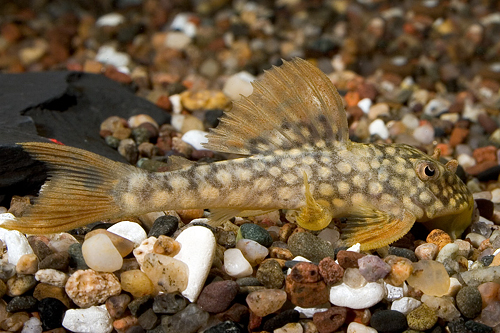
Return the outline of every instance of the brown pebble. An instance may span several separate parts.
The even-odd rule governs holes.
[[[33,275],[16,275],[7,280],[7,290],[6,294],[11,297],[23,295],[26,292],[34,287],[37,283]]]
[[[252,332],[258,328],[261,325],[262,321],[262,317],[261,317],[250,311],[249,321],[248,325],[248,329],[251,333]]]
[[[329,289],[324,281],[313,282],[309,283],[305,282],[298,282],[293,280],[289,274],[286,279],[286,290],[289,299],[294,305],[307,308],[317,306],[328,302],[329,298]]]
[[[132,78],[127,74],[123,73],[119,71],[113,66],[106,66],[104,73],[105,76],[117,82],[121,83],[128,84],[132,82]]]
[[[139,319],[134,316],[130,315],[113,321],[113,328],[119,333],[126,333],[129,328],[138,324],[138,320]]]
[[[320,274],[327,285],[331,285],[336,283],[342,280],[344,273],[344,268],[335,262],[334,258],[326,257],[320,261],[318,266]]]
[[[64,287],[59,287],[51,285],[44,283],[38,283],[35,288],[33,292],[33,297],[40,301],[45,298],[55,298],[61,301],[66,307],[70,308],[71,302],[65,291]]]
[[[203,310],[212,313],[220,313],[228,309],[231,303],[236,296],[239,290],[239,286],[236,282],[229,280],[224,281],[220,281],[211,283],[204,287],[200,294],[198,298],[197,303]]]
[[[466,173],[467,173],[472,176],[476,176],[482,172],[494,167],[495,167],[499,164],[495,161],[484,161],[486,162],[479,163],[473,166],[469,167],[465,169]]]
[[[21,256],[16,265],[16,270],[17,274],[34,274],[37,272],[38,268],[38,257],[33,253],[29,254],[26,254]]]
[[[53,253],[53,252],[48,245],[49,241],[47,237],[43,236],[28,236],[28,241],[33,251],[37,256],[40,260],[42,260],[47,256]]]
[[[478,117],[478,121],[484,129],[488,134],[492,134],[498,127],[497,123],[486,113],[482,112],[484,113],[480,113]]]
[[[181,247],[180,243],[179,243],[172,238],[164,235],[160,235],[153,246],[153,252],[159,254],[170,256],[172,257],[179,253]]]
[[[274,258],[286,260],[291,260],[295,257],[289,249],[287,249],[279,247],[270,247],[269,250],[269,256],[272,258]]]
[[[413,271],[413,268],[411,260],[393,255],[390,255],[386,257],[385,256],[384,261],[391,266],[391,271],[384,279],[385,282],[390,284],[394,286],[399,286],[403,285],[404,281],[410,276]]]
[[[485,147],[481,147],[474,150],[473,155],[473,156],[477,163],[481,163],[487,161],[497,161],[497,150],[495,146],[487,146]]]
[[[231,321],[236,322],[240,322],[245,321],[245,318],[248,318],[249,314],[249,310],[247,306],[243,306],[245,305],[238,303],[234,303],[229,309],[224,312],[217,314],[216,316],[219,320],[224,321],[230,320]]]
[[[452,131],[449,142],[450,146],[454,148],[455,147],[466,139],[469,133],[469,131],[467,128],[455,127]]]
[[[346,319],[347,313],[347,309],[344,307],[338,307],[334,306],[323,312],[318,312],[313,315],[313,321],[317,328],[319,333],[331,333],[337,331],[344,323]]]
[[[371,317],[371,313],[369,309],[353,309],[347,308],[347,313],[346,322],[356,322],[365,325],[369,326],[370,321]]]
[[[317,282],[321,280],[321,276],[319,272],[319,268],[317,265],[307,262],[299,262],[292,268],[290,274],[288,275],[292,280],[296,282],[309,283],[313,283]]]
[[[0,323],[0,328],[7,331],[11,332],[15,332],[20,331],[24,324],[29,318],[30,317],[28,313],[26,312],[18,312],[13,314],[6,319]]]
[[[172,107],[170,99],[168,95],[160,95],[156,101],[156,105],[161,108],[168,111],[171,110]]]
[[[447,244],[451,243],[452,241],[450,236],[444,231],[440,229],[433,229],[428,235],[426,239],[427,242],[436,244],[440,250]]]
[[[45,269],[49,268],[64,271],[68,268],[69,265],[69,261],[70,257],[68,252],[58,252],[47,256],[42,260],[41,260],[39,264],[38,269]]]
[[[123,315],[127,309],[127,307],[131,300],[131,297],[127,294],[119,294],[121,295],[112,296],[107,299],[105,303],[106,308],[112,318],[119,318],[123,316]]]
[[[500,289],[500,284],[495,282],[486,282],[486,283],[479,284],[478,289],[481,295],[482,301],[482,307],[484,308],[490,304],[499,300],[498,298]]]
[[[286,223],[280,228],[279,233],[279,240],[286,243],[288,240],[288,239],[293,232],[297,227],[297,225],[292,223]]]
[[[344,269],[349,268],[359,268],[358,263],[358,259],[366,255],[351,251],[340,250],[337,255],[337,260],[340,266],[342,266]]]

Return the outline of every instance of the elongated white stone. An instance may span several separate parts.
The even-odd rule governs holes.
[[[112,319],[105,307],[105,304],[100,306],[94,306],[84,309],[71,309],[66,311],[62,324],[63,327],[74,332],[105,333],[109,333],[113,330]]]
[[[5,243],[7,248],[8,256],[8,262],[12,264],[16,265],[20,258],[22,256],[26,254],[32,254],[33,251],[25,235],[16,230],[11,230],[5,234]]]
[[[382,284],[377,282],[368,283],[360,288],[355,289],[350,287],[344,283],[331,287],[330,292],[330,301],[333,305],[347,307],[354,309],[361,309],[368,308],[380,302],[385,297],[385,289]]]
[[[122,221],[113,225],[107,229],[108,231],[118,235],[131,241],[134,243],[134,247],[138,247],[147,237],[145,230],[137,223],[128,221]]]

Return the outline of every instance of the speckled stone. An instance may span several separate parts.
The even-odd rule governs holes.
[[[465,323],[465,327],[471,332],[476,333],[488,333],[493,332],[493,328],[482,323],[477,322],[473,320],[470,320]]]
[[[418,260],[417,256],[416,256],[414,251],[405,248],[395,247],[391,246],[390,248],[389,246],[389,255],[393,255],[406,258],[412,261],[413,262],[417,262]]]
[[[263,290],[255,291],[248,294],[246,298],[246,302],[251,311],[255,314],[260,317],[264,317],[273,313],[279,310],[283,306],[287,299],[287,294],[283,290],[277,289],[265,289]]]
[[[216,325],[215,325],[204,331],[206,333],[242,333],[246,332],[245,328],[241,325],[235,322],[231,321],[225,321]]]
[[[391,271],[391,266],[385,262],[379,257],[374,255],[368,255],[358,259],[359,271],[362,276],[369,282],[374,282],[378,280],[386,277]]]
[[[111,316],[113,318],[118,318],[122,317],[127,309],[127,307],[131,300],[131,297],[127,294],[119,294],[121,295],[112,296],[106,300],[105,304],[108,312]]]
[[[320,274],[327,285],[331,285],[336,283],[342,280],[344,272],[344,269],[337,263],[336,263],[334,259],[330,257],[326,257],[320,261],[318,265]]]
[[[327,311],[318,312],[313,315],[313,322],[316,326],[319,332],[324,333],[329,333],[337,331],[344,323],[346,319],[347,315],[347,309],[344,307],[331,306]]]
[[[287,243],[291,252],[292,252],[294,256],[301,256],[306,258],[314,262],[318,262],[327,257],[335,258],[335,252],[333,248],[330,243],[319,238],[308,232],[298,232],[290,236]]]
[[[172,236],[175,232],[177,230],[179,221],[177,217],[169,215],[165,215],[157,218],[154,222],[148,234],[148,238],[152,236],[157,238],[161,235]]]
[[[239,290],[239,286],[236,282],[229,280],[224,281],[220,281],[211,283],[204,287],[199,296],[197,302],[198,305],[204,310],[211,313],[219,313],[224,311],[229,308],[230,304],[236,296]]]
[[[249,239],[257,242],[263,246],[267,247],[271,246],[273,241],[271,236],[267,230],[255,224],[251,223],[246,223],[240,226],[238,233],[238,238]]]
[[[474,318],[481,313],[482,307],[482,301],[481,294],[476,287],[466,286],[459,291],[456,296],[456,301],[457,307],[462,314],[467,318]]]
[[[283,286],[285,278],[281,267],[276,260],[270,259],[272,260],[267,260],[260,264],[256,274],[256,278],[260,281],[261,284],[267,288],[272,289],[279,289]]]
[[[348,251],[342,250],[337,253],[337,260],[340,266],[341,266],[345,269],[350,268],[357,268],[359,267],[358,262],[359,259],[365,256],[366,255],[361,253],[350,251]]]
[[[17,275],[7,280],[7,290],[6,294],[12,297],[14,296],[18,296],[22,295],[26,292],[34,287],[38,283],[33,275]]]
[[[35,297],[31,296],[16,296],[11,299],[8,303],[6,309],[9,312],[14,312],[25,311],[29,312],[35,309],[38,302],[38,301]]]
[[[44,259],[40,261],[38,268],[40,269],[44,269],[49,268],[64,271],[66,270],[69,264],[70,259],[70,255],[66,252],[59,252],[48,255]]]
[[[438,319],[437,313],[432,309],[428,305],[423,304],[411,312],[407,316],[408,326],[412,329],[423,331],[427,330],[433,327],[436,323]]]
[[[398,311],[390,310],[381,310],[373,313],[370,320],[370,325],[378,331],[381,332],[401,332],[405,330],[408,326],[406,316],[402,313]]]

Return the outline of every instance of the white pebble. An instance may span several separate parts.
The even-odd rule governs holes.
[[[448,291],[444,296],[448,296],[455,297],[458,292],[462,287],[462,285],[458,279],[453,277],[450,277],[450,285]]]
[[[113,272],[118,270],[122,267],[123,259],[119,252],[106,234],[97,234],[85,240],[82,245],[82,253],[86,264],[93,270],[103,272]]]
[[[356,322],[352,322],[348,325],[347,329],[347,333],[377,333],[377,330],[371,327],[366,326],[362,324]]]
[[[100,306],[94,306],[84,309],[71,309],[66,311],[62,324],[63,327],[71,331],[85,333],[83,332],[96,333],[110,333],[113,329],[113,321],[107,310],[105,304]]]
[[[8,262],[12,264],[16,265],[19,260],[23,255],[28,254],[32,254],[33,251],[25,235],[16,230],[11,230],[5,234],[5,244],[7,248],[8,256]]]
[[[10,230],[2,228],[1,229],[1,225],[5,222],[9,221],[16,220],[16,218],[13,214],[9,213],[1,213],[0,216],[0,241],[1,239],[4,243],[5,241],[5,236]]]
[[[300,317],[311,318],[312,318],[315,313],[317,313],[324,312],[328,310],[328,308],[304,308],[297,306],[293,309],[299,312],[302,316]]]
[[[195,24],[189,19],[191,19],[193,15],[188,13],[178,13],[174,18],[170,26],[171,30],[178,30],[183,32],[188,36],[192,38],[196,36],[197,28]]]
[[[413,136],[415,139],[423,144],[429,144],[433,142],[435,136],[435,132],[433,127],[429,124],[423,124],[415,129],[413,133]]]
[[[431,100],[425,105],[424,110],[424,114],[434,117],[439,115],[442,113],[447,111],[449,107],[450,103],[447,101],[443,99],[436,98]]]
[[[174,258],[182,261],[188,266],[189,270],[188,287],[181,293],[184,297],[188,298],[191,302],[195,302],[204,285],[212,264],[214,258],[216,246],[216,241],[212,232],[207,228],[200,226],[193,226],[183,230],[175,240],[181,244],[180,252]]]
[[[402,287],[398,287],[384,282],[384,286],[386,290],[386,294],[385,299],[388,301],[394,301],[403,297],[407,291],[407,286],[404,282]]]
[[[463,167],[466,168],[474,166],[476,164],[476,160],[471,156],[466,154],[459,154],[457,158],[458,163]]]
[[[402,298],[394,301],[391,306],[391,310],[397,311],[402,313],[405,315],[417,308],[422,304],[422,302],[414,298],[410,297],[404,297]]]
[[[245,258],[252,265],[250,266],[255,266],[262,262],[269,253],[268,249],[257,242],[249,239],[240,239],[236,244],[236,248],[240,250]]]
[[[203,144],[208,142],[207,137],[208,133],[204,131],[198,130],[190,130],[185,133],[184,134],[181,139],[185,142],[191,145],[194,149],[199,150],[207,150],[203,145]]]
[[[500,189],[498,188],[491,190],[492,197],[491,201],[495,203],[500,203]]]
[[[224,252],[224,268],[227,274],[232,277],[239,278],[248,276],[252,274],[253,272],[252,266],[250,264],[245,258],[242,253],[239,249],[233,248],[234,249],[229,249]]]
[[[485,237],[479,234],[470,232],[472,233],[467,234],[464,239],[470,238],[469,239],[470,241],[474,247],[479,248],[480,244],[486,239]]]
[[[35,275],[35,279],[40,282],[59,287],[64,287],[68,279],[68,277],[65,273],[58,270],[52,269],[42,269],[37,271]]]
[[[94,59],[104,64],[108,64],[117,67],[118,70],[122,70],[125,67],[130,63],[130,56],[125,53],[116,51],[114,47],[110,46],[102,45],[99,49]]]
[[[357,243],[353,245],[346,250],[346,251],[357,252],[355,253],[360,253],[361,250],[360,249],[361,244],[359,243]]]
[[[370,107],[372,106],[372,102],[371,99],[367,98],[364,98],[358,102],[357,106],[366,114],[370,111]]]
[[[231,100],[238,100],[242,97],[240,95],[246,96],[250,95],[253,91],[253,87],[250,83],[256,79],[253,75],[245,71],[243,71],[235,74],[228,78],[224,85],[223,90],[224,94],[228,96]]]
[[[174,115],[178,115],[182,111],[182,107],[181,98],[180,94],[177,94],[169,96],[169,100],[172,106],[172,111]]]
[[[436,261],[442,263],[448,258],[453,259],[457,256],[459,249],[459,248],[458,244],[452,243],[448,243],[440,250],[435,260]]]
[[[354,309],[361,309],[368,308],[380,302],[385,296],[385,289],[382,284],[377,282],[368,283],[360,288],[355,289],[350,287],[344,283],[331,287],[330,292],[330,301],[333,305],[347,307]]]
[[[137,223],[128,221],[122,221],[113,225],[106,230],[127,239],[133,242],[135,247],[139,246],[147,237],[145,230]]]
[[[416,129],[419,125],[419,120],[414,114],[408,113],[401,119],[402,123],[409,129]]]
[[[22,330],[21,333],[42,333],[43,331],[41,320],[36,317],[32,317],[25,322]]]
[[[179,31],[169,31],[165,39],[165,46],[176,50],[182,50],[186,48],[191,42],[191,37],[190,37],[183,32]]]
[[[108,13],[98,18],[95,24],[97,27],[112,26],[116,26],[124,22],[126,18],[122,15],[118,13]]]
[[[133,250],[133,254],[140,266],[144,265],[143,264],[145,255],[153,252],[153,248],[155,243],[157,240],[157,238],[152,236],[143,241],[138,247]]]
[[[176,130],[180,132],[182,129],[183,124],[185,120],[185,115],[180,114],[176,114],[174,113],[171,118],[171,124]]]
[[[381,139],[386,140],[389,136],[389,132],[386,125],[383,120],[379,119],[375,119],[369,126],[369,131],[370,135],[378,135]]]

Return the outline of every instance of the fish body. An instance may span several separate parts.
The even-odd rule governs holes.
[[[347,244],[361,243],[363,249],[372,249],[384,246],[398,239],[408,232],[415,222],[422,222],[445,230],[453,237],[459,236],[471,222],[473,204],[472,195],[456,174],[457,163],[453,160],[444,165],[438,161],[439,153],[430,156],[408,145],[394,144],[363,144],[348,140],[346,118],[341,99],[328,78],[315,67],[304,60],[296,59],[266,73],[260,82],[254,84],[254,93],[233,106],[233,110],[225,115],[217,129],[209,135],[207,147],[216,151],[240,154],[244,157],[207,164],[193,164],[174,171],[154,173],[116,162],[76,148],[40,143],[22,143],[23,148],[35,157],[47,163],[51,169],[51,179],[45,184],[35,205],[20,219],[4,226],[28,232],[53,232],[71,228],[105,218],[114,218],[170,209],[210,208],[214,213],[214,223],[251,211],[265,211],[279,209],[296,210],[298,223],[307,229],[318,230],[325,228],[334,218],[343,218],[342,237]]]

